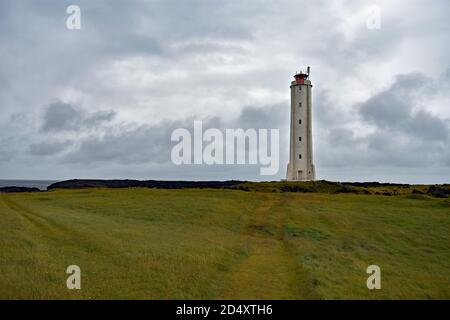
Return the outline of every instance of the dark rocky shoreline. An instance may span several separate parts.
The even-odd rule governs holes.
[[[229,188],[243,183],[243,181],[232,180],[226,181],[171,181],[149,180],[89,180],[91,179],[83,180],[75,179],[55,183],[49,186],[46,190],[61,189],[95,188],[131,188],[135,187],[148,188],[176,189],[189,188]]]
[[[411,188],[414,185],[391,183],[367,182],[333,182],[324,180],[307,182],[289,182],[283,181],[261,182],[252,182],[235,180],[221,181],[175,181],[153,180],[122,180],[118,179],[112,180],[90,179],[73,179],[54,183],[47,187],[47,191],[58,189],[112,188],[146,188],[169,189],[201,189],[205,188],[216,189],[228,189],[246,191],[281,192],[311,192],[334,193],[345,193],[387,195],[395,195],[399,194],[398,190]],[[411,194],[426,194],[440,198],[448,198],[450,194],[450,184],[445,184],[441,185],[430,185],[421,190],[411,189]],[[37,188],[9,186],[0,188],[0,193],[35,192],[46,192]],[[369,191],[369,188],[390,188],[381,192],[373,191]]]
[[[43,191],[37,188],[33,187],[23,187],[10,186],[6,187],[0,187],[0,193],[10,193],[27,192],[43,192]]]

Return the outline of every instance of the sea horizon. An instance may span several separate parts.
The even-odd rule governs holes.
[[[41,190],[46,190],[48,186],[62,180],[44,180],[22,179],[0,179],[0,187],[20,187],[37,188]]]

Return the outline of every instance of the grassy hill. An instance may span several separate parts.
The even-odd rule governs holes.
[[[427,186],[417,186],[414,195],[401,186],[373,186],[343,185],[337,190],[324,184],[305,191],[298,189],[298,184],[288,188],[272,183],[244,183],[229,189],[192,189],[172,190],[143,188],[55,190],[49,192],[0,194],[0,299],[24,298],[35,299],[217,299],[240,298],[263,299],[419,299],[450,298],[450,200],[426,195]],[[379,265],[382,273],[382,290],[368,290],[366,286],[366,267],[372,264]],[[65,268],[73,264],[81,267],[82,290],[67,290]]]

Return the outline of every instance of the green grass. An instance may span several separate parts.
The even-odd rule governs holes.
[[[60,190],[42,193],[0,194],[0,299],[227,299],[231,298],[274,299],[450,299],[450,200],[410,194],[394,196],[316,193],[268,192],[272,185],[261,185],[265,192],[250,191],[194,189],[175,190],[141,189],[100,189]],[[372,264],[380,265],[382,274],[382,290],[368,290],[366,286],[366,267]],[[65,269],[72,264],[79,265],[82,273],[82,290],[67,290]]]

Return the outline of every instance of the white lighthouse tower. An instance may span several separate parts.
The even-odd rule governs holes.
[[[310,68],[309,66],[306,73],[301,72],[294,75],[295,80],[291,82],[291,110],[290,133],[290,156],[287,171],[287,181],[304,181],[315,180],[315,168],[313,162],[312,127],[311,81],[309,80]]]

